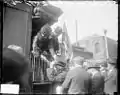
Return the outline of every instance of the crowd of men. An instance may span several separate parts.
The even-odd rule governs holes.
[[[115,67],[114,62],[113,62],[110,60],[107,67],[105,66],[106,62],[105,63],[104,61],[102,66],[99,66],[96,62],[95,66],[89,67],[84,67],[84,58],[80,57],[77,57],[73,59],[71,64],[73,65],[68,68],[70,69],[67,69],[64,62],[60,62],[60,61],[56,63],[53,67],[54,68],[48,68],[47,72],[50,81],[56,81],[57,86],[55,85],[56,88],[58,87],[59,86],[60,88],[59,94],[63,93],[70,94],[86,94],[90,93],[95,95],[98,94],[105,94],[103,93],[110,94],[114,94],[112,93],[117,92],[117,71]],[[57,88],[56,90],[56,92],[53,93],[57,93],[57,90]]]
[[[33,54],[37,57],[42,54],[42,55],[46,56],[46,59],[52,63],[52,62],[55,64],[49,64],[49,68],[46,68],[48,80],[55,83],[54,84],[52,88],[55,90],[50,93],[53,94],[58,94],[56,93],[63,94],[63,93],[70,94],[85,94],[89,93],[94,94],[101,94],[105,93],[112,94],[115,92],[117,92],[117,71],[115,63],[117,63],[116,61],[108,60],[108,64],[105,60],[102,65],[100,65],[97,63],[93,66],[87,66],[84,58],[79,56],[72,59],[73,60],[62,61],[64,60],[58,61],[54,59],[57,58],[53,56],[56,55],[57,55],[59,49],[59,45],[57,37],[61,32],[61,28],[57,29],[60,31],[57,31],[53,34],[51,36],[50,32],[51,30],[49,26],[47,25],[45,25],[38,33],[33,43]],[[30,62],[28,58],[27,59],[25,55],[23,52],[22,48],[18,46],[14,45],[9,45],[11,46],[5,47],[3,49],[3,55],[2,82],[3,83],[19,84],[21,89],[20,93],[21,92],[25,92],[29,93],[32,91],[30,85],[30,74],[32,71],[30,67]]]

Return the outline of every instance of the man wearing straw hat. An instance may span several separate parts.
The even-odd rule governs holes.
[[[90,83],[90,76],[88,72],[82,67],[84,60],[84,58],[77,56],[79,57],[75,57],[73,60],[74,68],[73,68],[69,71],[68,72],[64,82],[63,81],[62,87],[62,91],[63,93],[74,94],[85,94],[89,93]]]

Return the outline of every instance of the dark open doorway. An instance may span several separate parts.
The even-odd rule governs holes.
[[[41,27],[47,23],[48,22],[40,18],[33,18],[32,21],[32,29],[31,38],[30,51],[32,50],[32,47],[34,36],[36,36],[38,32],[41,28]]]
[[[34,36],[37,35],[38,32],[41,28],[42,27],[46,24],[48,23],[50,26],[54,24],[54,23],[58,21],[56,20],[55,20],[47,16],[42,17],[40,18],[41,17],[36,17],[32,18],[32,29],[31,38],[30,51],[32,50],[32,47]]]

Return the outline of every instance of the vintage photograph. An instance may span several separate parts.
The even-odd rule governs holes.
[[[3,28],[1,31],[3,35],[2,44],[2,57],[1,82],[0,93],[5,94],[90,94],[94,95],[101,94],[114,94],[114,92],[117,92],[117,67],[118,33],[118,5],[115,1],[109,0],[99,1],[95,0],[87,1],[78,1],[71,0],[67,1],[59,0],[32,1],[28,0],[2,0],[1,3],[1,14],[2,18],[1,20]]]

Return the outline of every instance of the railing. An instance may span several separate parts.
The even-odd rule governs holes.
[[[31,66],[33,70],[33,82],[47,82],[48,80],[47,76],[46,69],[49,67],[47,62],[42,58],[40,57],[35,57],[31,52],[30,55]]]

